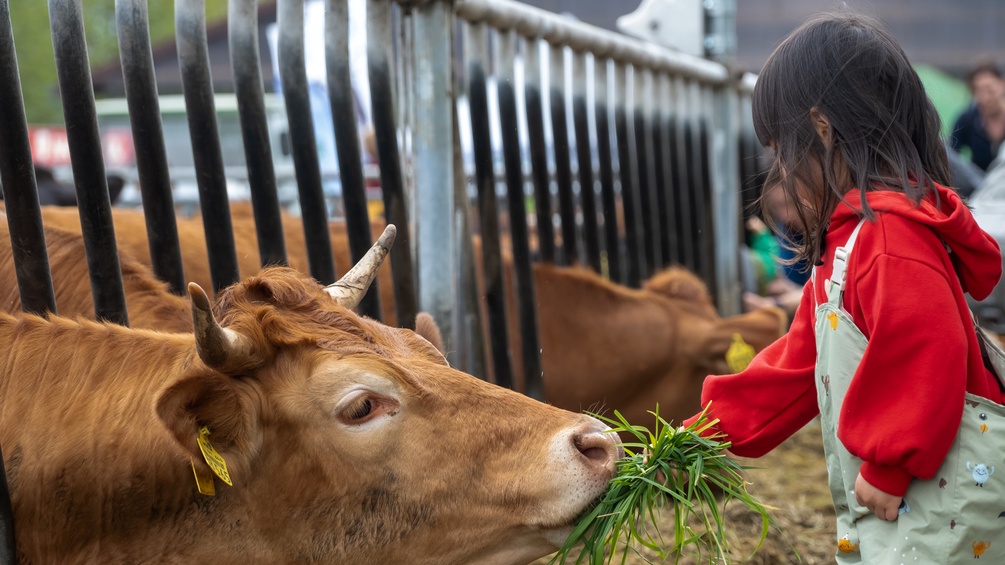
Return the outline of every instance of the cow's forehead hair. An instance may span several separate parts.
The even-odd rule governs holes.
[[[385,359],[397,368],[393,372],[401,377],[403,384],[412,388],[423,388],[393,361],[401,357],[416,358],[443,364],[443,359],[433,346],[410,331],[392,328],[361,317],[338,304],[319,283],[309,276],[285,267],[269,267],[258,274],[223,290],[214,308],[222,325],[248,336],[267,354],[274,354],[277,348],[303,346],[334,352],[342,356],[353,355],[368,355]]]

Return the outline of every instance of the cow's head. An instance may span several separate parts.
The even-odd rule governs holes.
[[[573,410],[620,411],[631,423],[652,425],[655,419],[648,413],[658,406],[662,417],[678,422],[700,410],[700,398],[703,379],[710,374],[729,372],[724,356],[736,333],[759,350],[778,338],[784,332],[785,316],[779,308],[725,318],[718,316],[705,284],[693,274],[677,267],[654,276],[641,291],[609,282],[590,270],[543,265],[535,265],[537,299],[541,309],[539,314],[545,394],[550,403]]]
[[[720,317],[705,283],[693,273],[681,267],[672,267],[663,270],[643,283],[644,289],[672,300],[677,308],[692,315],[689,328],[682,328],[683,340],[692,337],[697,343],[688,350],[701,378],[706,374],[725,374],[731,372],[725,361],[725,355],[737,336],[759,351],[772,343],[785,333],[787,326],[787,316],[782,309],[774,306],[761,308],[735,316]]]
[[[392,563],[526,563],[561,546],[575,517],[603,492],[613,474],[618,452],[614,438],[599,421],[549,406],[452,369],[431,342],[410,330],[391,328],[357,315],[350,310],[365,292],[376,261],[350,273],[327,289],[306,276],[285,268],[271,268],[222,292],[213,310],[203,290],[190,285],[199,355],[206,369],[163,390],[157,402],[158,415],[177,440],[180,466],[194,459],[198,471],[209,473],[196,441],[200,426],[209,427],[211,440],[231,469],[233,488],[216,481],[218,495],[207,505],[218,517],[222,535],[235,538],[229,551],[241,547],[264,562]],[[390,243],[382,238],[374,248],[384,255]]]

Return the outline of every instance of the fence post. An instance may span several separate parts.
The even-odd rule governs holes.
[[[251,198],[261,265],[287,264],[284,233],[277,190],[277,184],[265,108],[259,51],[258,24],[258,3],[254,0],[230,0],[228,8],[228,36],[235,91],[240,119]]]
[[[39,205],[39,201],[31,154],[8,2],[0,0],[0,132],[0,183],[4,193],[7,217],[22,309],[27,312],[43,315],[47,312],[57,312]]]
[[[437,0],[425,4],[413,12],[415,54],[414,116],[413,147],[415,159],[415,194],[417,217],[416,225],[419,304],[421,310],[431,313],[439,325],[450,363],[455,365],[469,353],[458,349],[462,342],[458,331],[465,324],[456,317],[464,314],[454,311],[457,302],[459,273],[456,257],[463,243],[459,239],[470,235],[454,231],[459,209],[455,201],[454,172],[455,165],[454,80],[453,72],[454,50],[454,27],[453,4],[450,0]]]
[[[128,326],[128,317],[111,213],[111,208],[102,153],[85,39],[81,0],[49,0],[50,24],[60,91],[79,211],[96,318]]]
[[[209,63],[204,0],[175,0],[176,42],[197,181],[201,211],[207,244],[213,290],[218,291],[240,279],[222,155],[216,118],[215,103]]]
[[[397,128],[395,121],[395,90],[391,57],[392,51],[392,0],[369,0],[367,7],[367,60],[373,118],[386,220],[396,225],[398,229],[396,242],[390,253],[395,292],[395,302],[398,326],[413,328],[417,309],[417,300],[411,251],[411,237],[408,220]]]
[[[736,141],[740,135],[739,120],[739,102],[737,86],[732,80],[714,88],[711,103],[713,111],[711,145],[710,149],[712,157],[711,202],[715,235],[715,265],[717,306],[721,314],[726,316],[740,313],[742,290],[739,269],[739,256],[740,190],[738,173],[738,145]]]
[[[116,0],[115,4],[120,58],[136,157],[136,162],[152,267],[156,276],[167,283],[174,294],[187,295],[166,151],[149,34],[147,0]]]

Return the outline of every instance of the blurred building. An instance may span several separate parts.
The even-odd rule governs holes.
[[[1005,1],[996,0],[736,0],[737,65],[756,72],[779,41],[811,15],[847,7],[879,19],[903,46],[913,62],[931,65],[958,77],[963,77],[976,61],[987,58],[997,59],[1005,65]],[[635,10],[642,0],[612,2],[608,0],[523,0],[527,3],[555,12],[567,12],[588,23],[613,30],[618,16]]]

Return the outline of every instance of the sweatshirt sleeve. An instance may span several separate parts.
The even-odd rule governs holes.
[[[955,438],[962,416],[966,385],[967,349],[966,331],[945,273],[914,259],[881,254],[856,282],[854,304],[846,300],[850,310],[863,319],[856,324],[865,328],[869,343],[845,397],[839,419],[837,435],[849,452],[863,460],[861,475],[871,484],[892,495],[903,496],[912,478],[931,479],[937,471]]]
[[[745,370],[737,374],[707,377],[703,384],[702,406],[708,408],[708,418],[720,420],[713,429],[724,434],[731,443],[730,451],[740,456],[759,457],[770,451],[810,421],[819,411],[814,380],[814,371],[816,352],[812,316],[813,312],[812,289],[809,283],[804,289],[802,300],[795,314],[791,328],[784,336],[760,352]],[[695,416],[683,423],[687,425],[697,420]]]

